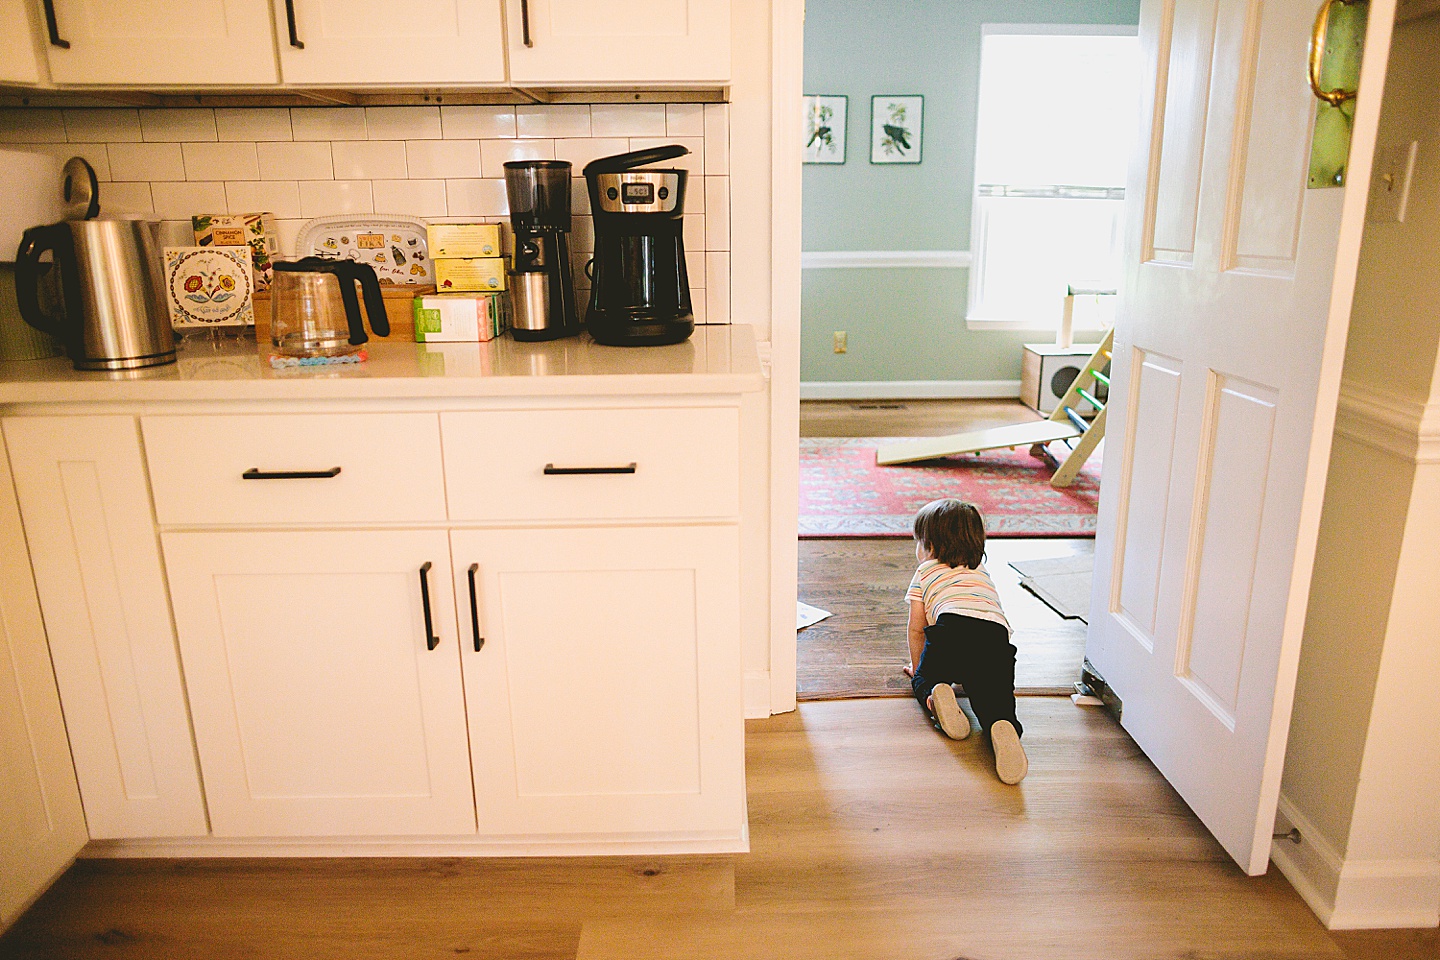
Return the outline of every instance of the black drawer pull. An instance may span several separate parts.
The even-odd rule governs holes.
[[[635,474],[637,470],[637,462],[632,462],[626,465],[618,466],[584,467],[558,467],[552,463],[547,463],[543,470],[544,475],[598,475]]]
[[[342,469],[339,465],[326,470],[320,471],[262,471],[258,468],[251,468],[242,473],[242,479],[247,480],[315,479],[322,479],[333,478],[339,475]]]
[[[61,38],[59,31],[58,22],[53,0],[43,0],[43,6],[50,45],[68,50],[72,45],[68,41]]]
[[[479,567],[479,563],[472,563],[468,569],[469,594],[475,652],[480,652],[485,642],[481,634],[478,616],[476,577]]]
[[[419,575],[421,588],[425,630],[427,641],[427,650],[433,651],[438,645],[441,640],[434,633],[433,629],[430,598],[427,575],[433,565],[430,561],[426,561],[419,569]]]
[[[285,0],[289,38],[289,42],[291,46],[297,49],[304,49],[305,45],[298,37],[294,0]]]

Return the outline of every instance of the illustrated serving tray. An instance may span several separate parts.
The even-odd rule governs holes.
[[[348,259],[371,264],[381,285],[433,285],[433,269],[428,253],[425,220],[397,215],[360,215],[316,218],[303,226],[297,238],[295,253],[297,257],[317,256],[333,259]]]

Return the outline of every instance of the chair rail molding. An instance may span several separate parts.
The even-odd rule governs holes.
[[[802,269],[930,268],[966,269],[971,265],[972,257],[969,250],[888,250],[846,251],[807,251],[802,253]]]
[[[1341,386],[1334,433],[1415,464],[1440,464],[1440,403],[1426,403],[1357,383],[1344,382]]]

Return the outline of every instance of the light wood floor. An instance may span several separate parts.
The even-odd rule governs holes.
[[[1319,960],[1434,960],[1440,949],[1435,931],[1336,935],[1325,932],[1282,877],[1244,878],[1108,714],[1054,697],[1021,701],[1032,772],[1018,788],[998,783],[981,737],[953,743],[926,726],[911,700],[873,700],[803,704],[800,711],[747,725],[750,854],[712,857],[509,860],[92,861],[75,866],[0,943],[0,957],[35,958],[394,960],[464,956],[526,960],[727,960],[830,960],[834,958],[1184,960]]]
[[[1041,415],[1017,400],[1007,399],[974,400],[834,401],[803,401],[800,406],[800,436],[805,437],[885,436],[902,437],[938,436],[1042,419]]]

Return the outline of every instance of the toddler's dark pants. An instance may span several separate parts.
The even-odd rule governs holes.
[[[1014,691],[1016,648],[1010,643],[1008,630],[1000,623],[973,617],[947,613],[939,615],[936,624],[925,628],[925,644],[912,681],[912,691],[923,709],[934,685],[960,683],[982,728],[987,733],[995,722],[1002,719],[1009,720],[1019,734],[1024,732],[1017,718]]]

